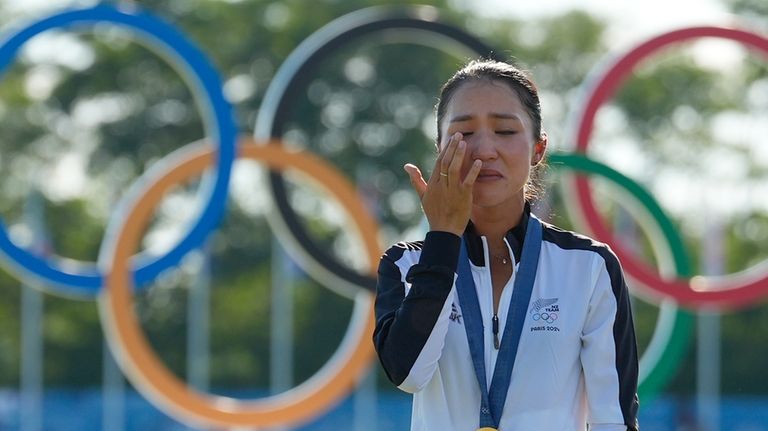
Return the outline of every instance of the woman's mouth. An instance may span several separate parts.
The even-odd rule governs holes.
[[[499,172],[495,170],[491,169],[482,169],[479,173],[478,178],[477,176],[477,181],[481,182],[485,182],[499,180],[503,178],[503,175]]]

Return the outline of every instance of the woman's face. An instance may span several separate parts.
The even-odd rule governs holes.
[[[441,148],[445,145],[453,134],[460,132],[467,144],[466,158],[463,162],[462,175],[466,175],[474,159],[482,160],[482,167],[473,190],[473,202],[475,206],[486,208],[502,205],[511,201],[524,199],[524,187],[528,179],[531,166],[537,164],[543,156],[546,145],[546,137],[537,142],[534,137],[532,121],[516,93],[506,84],[500,81],[471,81],[461,85],[456,91],[448,104],[440,126],[442,139]]]

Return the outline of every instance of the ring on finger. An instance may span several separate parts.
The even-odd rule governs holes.
[[[440,175],[444,177],[448,177],[448,174],[444,172],[440,172]]]

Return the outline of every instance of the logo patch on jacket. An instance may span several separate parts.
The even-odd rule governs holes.
[[[533,321],[535,326],[531,326],[531,331],[546,331],[559,332],[559,328],[557,326],[553,326],[558,319],[560,311],[558,301],[559,298],[540,298],[531,303],[529,312]]]
[[[450,320],[459,323],[457,324],[462,324],[461,319],[462,317],[460,313],[459,315],[459,311],[457,305],[454,303],[452,303],[451,308],[451,313],[449,317]]]

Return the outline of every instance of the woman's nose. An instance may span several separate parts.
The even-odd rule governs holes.
[[[488,133],[482,132],[475,132],[467,142],[468,146],[471,150],[472,159],[477,159],[486,160],[495,158],[497,155],[495,144],[492,138]]]

